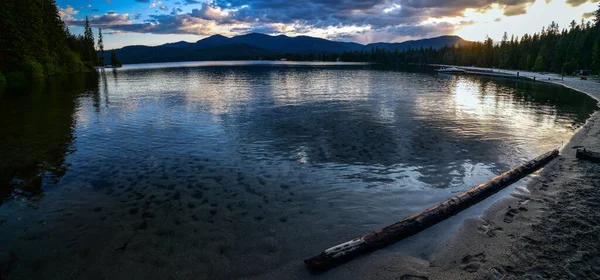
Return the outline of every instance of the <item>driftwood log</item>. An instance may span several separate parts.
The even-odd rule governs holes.
[[[586,150],[587,149],[577,149],[576,154],[576,158],[579,159],[586,160],[594,162],[600,163],[600,153]]]
[[[346,262],[362,254],[374,251],[417,233],[471,206],[513,183],[538,170],[558,155],[559,151],[555,149],[516,167],[500,175],[461,194],[432,207],[408,217],[401,221],[334,247],[328,249],[323,252],[304,261],[306,266],[311,270],[317,272],[325,271],[335,266]]]

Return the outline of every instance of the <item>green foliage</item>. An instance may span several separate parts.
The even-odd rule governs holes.
[[[21,86],[26,85],[29,79],[24,72],[10,72],[5,74],[6,84],[6,85],[11,86]]]
[[[42,66],[39,62],[34,59],[30,57],[26,57],[23,62],[22,68],[29,77],[34,78],[40,78],[44,76],[44,71]]]
[[[94,48],[93,33],[91,37],[91,46],[84,36],[75,36],[69,33],[65,25],[61,20],[55,0],[1,0],[0,5],[0,73],[4,73],[4,79],[7,84],[20,84],[31,78],[39,78],[48,75],[54,75],[77,71],[86,70],[96,65],[97,59]]]
[[[578,64],[572,61],[570,61],[563,64],[562,71],[565,75],[571,75],[575,73],[578,69]]]
[[[592,69],[595,73],[600,74],[600,35],[598,39],[597,37],[595,44],[594,45],[592,59]]]
[[[111,54],[111,65],[114,67],[121,67],[122,65],[121,61],[117,58],[115,51],[113,50]]]
[[[535,63],[532,70],[535,71],[544,71],[545,68],[544,63],[544,59],[541,53],[539,53],[535,61]]]

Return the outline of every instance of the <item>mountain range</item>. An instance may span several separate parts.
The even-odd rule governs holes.
[[[156,46],[129,46],[114,50],[122,62],[127,64],[140,63],[190,61],[216,60],[223,59],[249,59],[272,55],[295,54],[339,54],[345,51],[358,51],[365,50],[369,51],[374,48],[403,51],[410,48],[417,49],[422,47],[427,48],[431,47],[435,49],[455,45],[465,45],[471,43],[458,36],[443,36],[434,38],[394,43],[379,42],[365,45],[351,42],[341,42],[306,36],[291,37],[284,35],[273,36],[257,33],[252,33],[229,38],[221,35],[214,35],[192,43],[183,41]],[[111,55],[105,55],[107,65],[111,62],[107,60]]]

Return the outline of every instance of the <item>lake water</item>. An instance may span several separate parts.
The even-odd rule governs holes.
[[[261,277],[265,273],[288,267],[302,268],[302,260],[332,246],[394,222],[466,190],[514,166],[567,141],[597,107],[593,99],[565,88],[542,84],[473,77],[376,70],[367,65],[312,63],[210,63],[135,65],[113,70],[99,71],[97,75],[74,76],[0,94],[0,196],[0,267],[14,279],[117,278],[141,279]]]

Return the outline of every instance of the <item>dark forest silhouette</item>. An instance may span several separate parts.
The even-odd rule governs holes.
[[[400,51],[390,51],[376,48],[366,51],[343,52],[340,56],[341,61],[355,61],[397,65],[412,64],[440,64],[461,65],[510,69],[541,71],[570,74],[579,69],[591,70],[595,73],[600,73],[600,5],[595,14],[594,25],[590,22],[583,22],[579,23],[572,21],[568,28],[560,29],[558,25],[554,22],[533,35],[526,34],[519,38],[514,36],[510,37],[505,33],[500,43],[496,44],[490,37],[483,42],[473,42],[465,45],[449,46],[438,49],[429,48],[411,49]]]
[[[12,83],[22,83],[30,79],[40,78],[45,76],[84,71],[92,68],[98,64],[93,33],[87,17],[85,21],[85,31],[83,35],[74,35],[69,32],[65,24],[61,19],[54,0],[1,0],[0,5],[0,86],[8,81]]]

